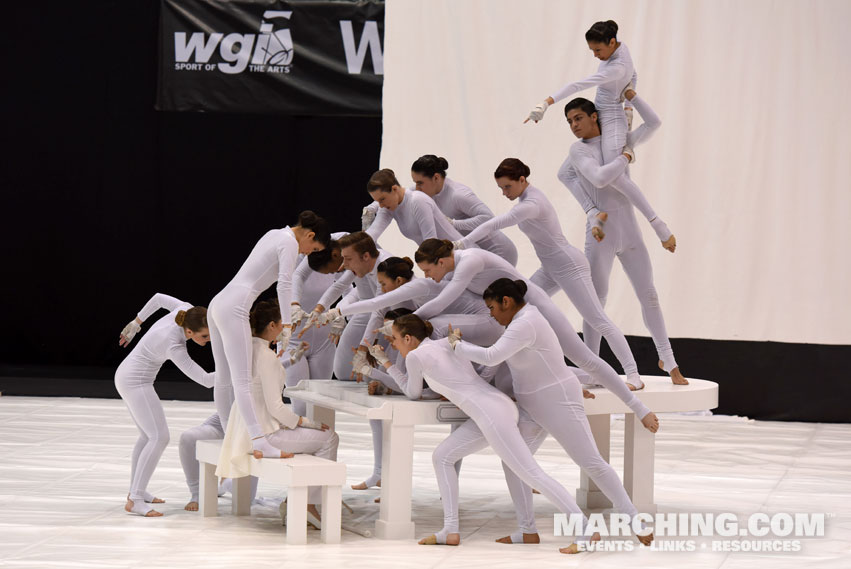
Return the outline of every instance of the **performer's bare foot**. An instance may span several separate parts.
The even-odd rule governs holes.
[[[638,535],[636,536],[640,543],[645,546],[649,546],[652,542],[654,540],[654,536],[653,533],[651,533],[645,536],[640,536]]]
[[[675,236],[673,234],[667,240],[662,242],[662,247],[671,252],[675,252],[676,246],[677,245]]]
[[[533,494],[540,494],[538,495],[542,494],[537,490],[533,488],[532,491]]]
[[[139,514],[144,516],[142,517],[160,517],[164,515],[162,513],[152,509],[150,509],[145,514]],[[129,513],[139,513],[133,511],[134,504],[134,500],[127,499],[124,510]]]
[[[418,543],[421,545],[441,545],[456,546],[460,544],[460,533],[451,533],[447,535],[446,544],[439,544],[437,541],[436,535],[433,534],[420,540]]]
[[[678,367],[677,367],[672,370],[669,373],[673,383],[677,385],[688,385],[689,383],[687,379],[683,375],[680,371]],[[659,368],[664,371],[664,365],[663,361],[659,360],[658,363]]]
[[[523,533],[523,544],[540,544],[540,538],[538,533],[526,534],[528,533]],[[513,544],[512,537],[509,535],[496,540],[497,543]]]
[[[650,431],[653,433],[657,432],[659,428],[659,420],[657,416],[653,412],[649,412],[645,417],[641,419],[642,424]]]
[[[161,499],[150,494],[146,492],[145,493],[145,502],[148,503],[165,503],[165,500]],[[130,495],[129,492],[126,499],[130,501]]]
[[[595,399],[596,395],[588,390],[583,388],[583,398],[590,399]]]
[[[190,501],[185,505],[184,510],[189,511],[198,511],[199,509],[199,503],[196,501]]]
[[[280,459],[290,458],[294,457],[294,453],[290,453],[282,451],[280,451],[280,456],[270,456],[265,458],[282,458]],[[265,457],[262,451],[258,450],[254,450],[252,454],[257,459],[261,459]]]
[[[579,548],[578,543],[573,543],[568,546],[564,548],[560,548],[558,552],[565,554],[576,554],[582,552]],[[593,534],[589,540],[589,542],[593,542],[600,541],[601,537],[599,533]]]
[[[355,490],[365,490],[370,488],[372,487],[367,485],[366,481],[365,481],[355,485],[351,485],[351,488]],[[381,480],[379,479],[375,486],[376,487],[380,488],[381,486]]]
[[[601,242],[605,238],[605,234],[600,226],[592,226],[591,233],[597,242]],[[606,222],[608,216],[606,212],[601,212],[596,215],[597,219],[602,223]]]
[[[368,383],[368,395],[391,395],[394,393],[392,389],[386,386],[378,380],[373,380]]]

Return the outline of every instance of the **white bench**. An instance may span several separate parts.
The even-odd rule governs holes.
[[[280,483],[288,487],[287,529],[286,534],[288,545],[301,545],[306,543],[306,515],[308,486],[321,486],[321,538],[324,543],[341,543],[341,514],[342,486],[346,479],[346,468],[344,464],[305,454],[296,454],[292,459],[260,459],[250,458],[250,475]],[[222,440],[197,441],[196,456],[201,466],[200,487],[200,512],[202,517],[217,517],[218,495],[218,482],[215,472],[221,449]],[[232,512],[236,515],[250,515],[250,485],[249,476],[233,479],[232,494]]]

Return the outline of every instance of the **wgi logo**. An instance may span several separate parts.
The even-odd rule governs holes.
[[[293,12],[268,10],[263,13],[258,34],[222,33],[211,33],[208,38],[203,32],[195,32],[187,39],[187,32],[174,32],[175,60],[175,71],[218,71],[228,74],[238,74],[247,70],[252,73],[290,73],[294,57],[294,46],[290,28],[274,29],[275,25],[288,22]],[[355,46],[354,33],[351,21],[343,20],[340,25],[348,72],[360,75],[368,49],[372,58],[374,71],[378,75],[383,75],[383,57],[377,23],[373,21],[365,22],[359,46]],[[217,48],[221,62],[215,63],[210,62]]]

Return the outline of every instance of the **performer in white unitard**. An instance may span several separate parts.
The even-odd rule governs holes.
[[[493,212],[477,196],[470,187],[446,177],[448,162],[445,158],[432,155],[420,156],[412,165],[411,174],[416,190],[424,193],[433,199],[442,213],[449,218],[453,227],[465,236],[484,222],[494,217]],[[518,256],[517,249],[512,241],[500,231],[496,231],[477,241],[478,246],[499,256],[516,267]]]
[[[269,443],[277,449],[281,458],[292,457],[294,453],[310,454],[329,460],[336,460],[339,437],[327,425],[311,421],[306,417],[295,414],[283,403],[282,392],[285,386],[285,372],[270,345],[280,334],[284,328],[278,301],[260,301],[251,312],[250,323],[253,334],[252,343],[252,376],[250,382],[250,393],[254,412]],[[250,471],[250,455],[252,448],[247,422],[243,420],[242,409],[236,401],[231,412],[216,472],[218,477],[235,478],[246,476]],[[309,521],[318,527],[319,513],[314,505],[321,503],[321,486],[310,486],[308,493],[308,503]],[[260,458],[264,456],[254,445],[254,456]],[[310,520],[311,515],[318,521]]]
[[[569,243],[563,234],[555,209],[543,192],[528,182],[530,168],[517,158],[506,158],[497,167],[494,177],[504,196],[517,203],[510,211],[483,223],[455,246],[459,248],[464,248],[496,230],[514,225],[518,226],[530,240],[541,263],[541,267],[534,273],[530,280],[548,292],[554,292],[549,286],[553,281],[563,290],[582,316],[585,322],[605,337],[613,352],[623,367],[629,385],[640,390],[643,386],[634,357],[623,334],[605,313],[594,289],[589,263],[583,254]]]
[[[616,511],[634,516],[638,513],[614,470],[600,455],[585,414],[581,387],[576,377],[564,362],[558,339],[546,320],[535,307],[525,302],[526,285],[522,280],[514,281],[503,278],[492,283],[483,293],[483,297],[495,319],[506,328],[502,337],[492,346],[485,348],[460,340],[454,343],[455,352],[470,361],[489,366],[507,362],[513,379],[513,391],[518,407],[526,411],[532,419],[555,438],[573,460],[593,481],[612,502]],[[509,488],[518,510],[531,506],[531,492],[510,469],[504,467]],[[656,415],[649,411],[641,420],[647,429],[655,433],[659,425]],[[520,527],[520,531],[507,537],[508,543],[523,543],[527,528]],[[518,511],[518,521],[535,517],[527,512]]]
[[[422,318],[429,318],[433,315],[442,313],[446,305],[466,289],[480,296],[490,283],[502,277],[526,282],[528,291],[525,299],[539,310],[557,334],[563,352],[574,364],[588,373],[596,383],[608,388],[639,416],[645,416],[648,409],[631,391],[611,367],[584,345],[567,318],[555,305],[545,291],[524,277],[510,264],[487,251],[476,249],[454,251],[452,242],[431,239],[424,242],[416,252],[415,260],[425,275],[439,282],[451,272],[451,279],[438,297],[420,307],[415,313]]]
[[[179,441],[179,457],[186,482],[190,492],[190,500],[183,508],[188,511],[198,511],[199,507],[200,466],[196,456],[196,446],[198,441],[207,440],[223,440],[224,434],[218,414],[214,413],[201,424],[186,430],[181,435]]]
[[[157,321],[116,369],[115,378],[116,389],[124,401],[140,433],[131,457],[131,486],[124,510],[148,517],[162,516],[147,503],[163,503],[146,491],[148,483],[170,438],[164,410],[153,386],[157,374],[165,361],[170,360],[189,378],[205,387],[214,387],[215,372],[207,372],[192,360],[186,349],[186,342],[191,339],[201,346],[206,345],[209,339],[206,308],[193,306],[168,295],[158,293],[149,300],[135,318],[121,331],[119,344],[127,347],[140,329],[143,322],[159,309],[169,310],[168,316]]]
[[[314,326],[331,322],[332,327],[346,320],[341,317],[329,319],[328,308],[344,294],[346,304],[375,297],[379,293],[380,287],[377,278],[377,265],[392,255],[378,248],[368,233],[361,231],[345,236],[338,240],[341,249],[342,267],[347,270],[333,285],[326,290],[309,316],[302,333]],[[334,362],[334,374],[338,380],[347,380],[354,379],[352,372],[352,351],[358,347],[367,333],[367,324],[370,318],[369,312],[354,316],[346,325],[338,341]],[[350,288],[354,282],[355,290]]]
[[[599,242],[592,236],[592,227],[590,223],[586,226],[585,253],[590,263],[593,283],[601,304],[605,306],[608,294],[610,276],[615,257],[619,260],[631,283],[640,303],[644,322],[652,337],[660,360],[660,367],[669,373],[674,384],[688,384],[680,371],[671,347],[653,278],[651,261],[636,220],[632,205],[620,192],[600,182],[605,179],[607,166],[603,163],[600,132],[593,103],[585,99],[575,99],[566,105],[566,113],[574,133],[580,140],[573,144],[568,159],[559,171],[559,178],[570,190],[590,219],[598,212],[606,212],[606,238]],[[657,129],[660,122],[649,106],[637,94],[632,100],[645,122],[629,134],[629,142],[635,146],[646,140]],[[596,354],[599,350],[600,336],[591,326],[583,325],[583,334],[586,343]]]
[[[300,213],[297,226],[269,231],[259,240],[234,278],[210,303],[210,333],[217,372],[232,382],[234,396],[247,427],[255,448],[270,457],[280,456],[280,452],[265,439],[263,430],[257,419],[251,401],[250,383],[251,373],[251,335],[248,318],[251,307],[258,295],[276,282],[279,305],[289,307],[291,302],[292,276],[299,252],[306,254],[324,249],[330,241],[330,234],[325,221],[310,211]],[[217,411],[226,431],[229,412],[217,396]],[[292,324],[286,322],[279,342],[282,350],[288,342]]]
[[[586,33],[585,38],[595,57],[602,60],[597,73],[581,81],[569,83],[536,107],[525,121],[540,121],[549,106],[585,89],[597,87],[595,102],[599,112],[600,125],[603,135],[602,146],[605,165],[612,164],[617,173],[610,183],[630,200],[648,220],[665,248],[673,251],[676,242],[667,226],[649,205],[640,189],[628,176],[627,165],[634,160],[634,152],[626,139],[632,116],[631,101],[627,100],[628,112],[625,116],[623,105],[625,90],[636,85],[637,79],[628,47],[616,38],[618,27],[614,20],[596,22]],[[592,225],[600,229],[605,220],[604,216],[591,219]]]
[[[476,374],[470,362],[456,355],[450,345],[452,337],[436,340],[428,339],[432,332],[432,326],[415,315],[406,315],[395,320],[393,326],[393,346],[405,357],[407,373],[403,373],[394,366],[376,349],[376,357],[411,398],[422,391],[424,378],[430,387],[447,398],[471,418],[453,432],[435,451],[434,457],[439,456],[442,447],[458,448],[464,446],[467,441],[476,441],[483,437],[502,460],[526,482],[536,488],[563,512],[581,517],[583,531],[587,520],[568,491],[543,471],[534,459],[517,427],[518,411],[512,400]],[[460,543],[458,519],[458,476],[453,464],[433,460],[444,509],[444,528],[419,542],[428,545],[439,544],[456,545]],[[583,535],[578,540],[587,540]]]
[[[457,231],[431,198],[420,192],[407,190],[400,185],[393,171],[389,169],[382,169],[372,175],[367,185],[368,192],[379,207],[374,220],[366,231],[376,242],[394,219],[400,231],[404,236],[418,244],[429,238],[437,238],[455,240],[461,238],[461,234]]]
[[[348,233],[333,233],[331,242],[325,250],[307,255],[299,264],[293,276],[293,292],[290,313],[293,333],[281,360],[284,367],[287,371],[287,387],[294,386],[304,379],[331,379],[337,344],[331,339],[327,329],[310,328],[302,335],[309,314],[302,309],[312,310],[325,292],[343,275],[341,250],[337,240]],[[306,415],[306,401],[292,400],[293,411],[299,415]]]

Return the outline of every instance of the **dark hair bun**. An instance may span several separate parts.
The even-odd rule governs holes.
[[[433,325],[428,321],[424,321],[425,330],[426,332],[426,336],[429,337],[433,334],[434,328],[433,330]]]
[[[615,21],[611,20],[607,20],[606,23],[609,27],[611,30],[612,34],[616,36],[616,35],[618,31],[618,25]]]
[[[444,170],[448,169],[449,165],[448,161],[443,157],[439,157],[438,160],[438,165],[440,169]]]
[[[406,264],[412,269],[413,269],[414,265],[414,261],[408,257],[407,256],[401,259]]]
[[[519,279],[514,281],[515,284],[519,290],[521,294],[525,296],[526,293],[528,289],[527,285],[525,281],[521,279]]]
[[[179,326],[183,326],[185,321],[186,316],[186,312],[187,311],[182,310],[178,311],[175,317],[175,323]]]

